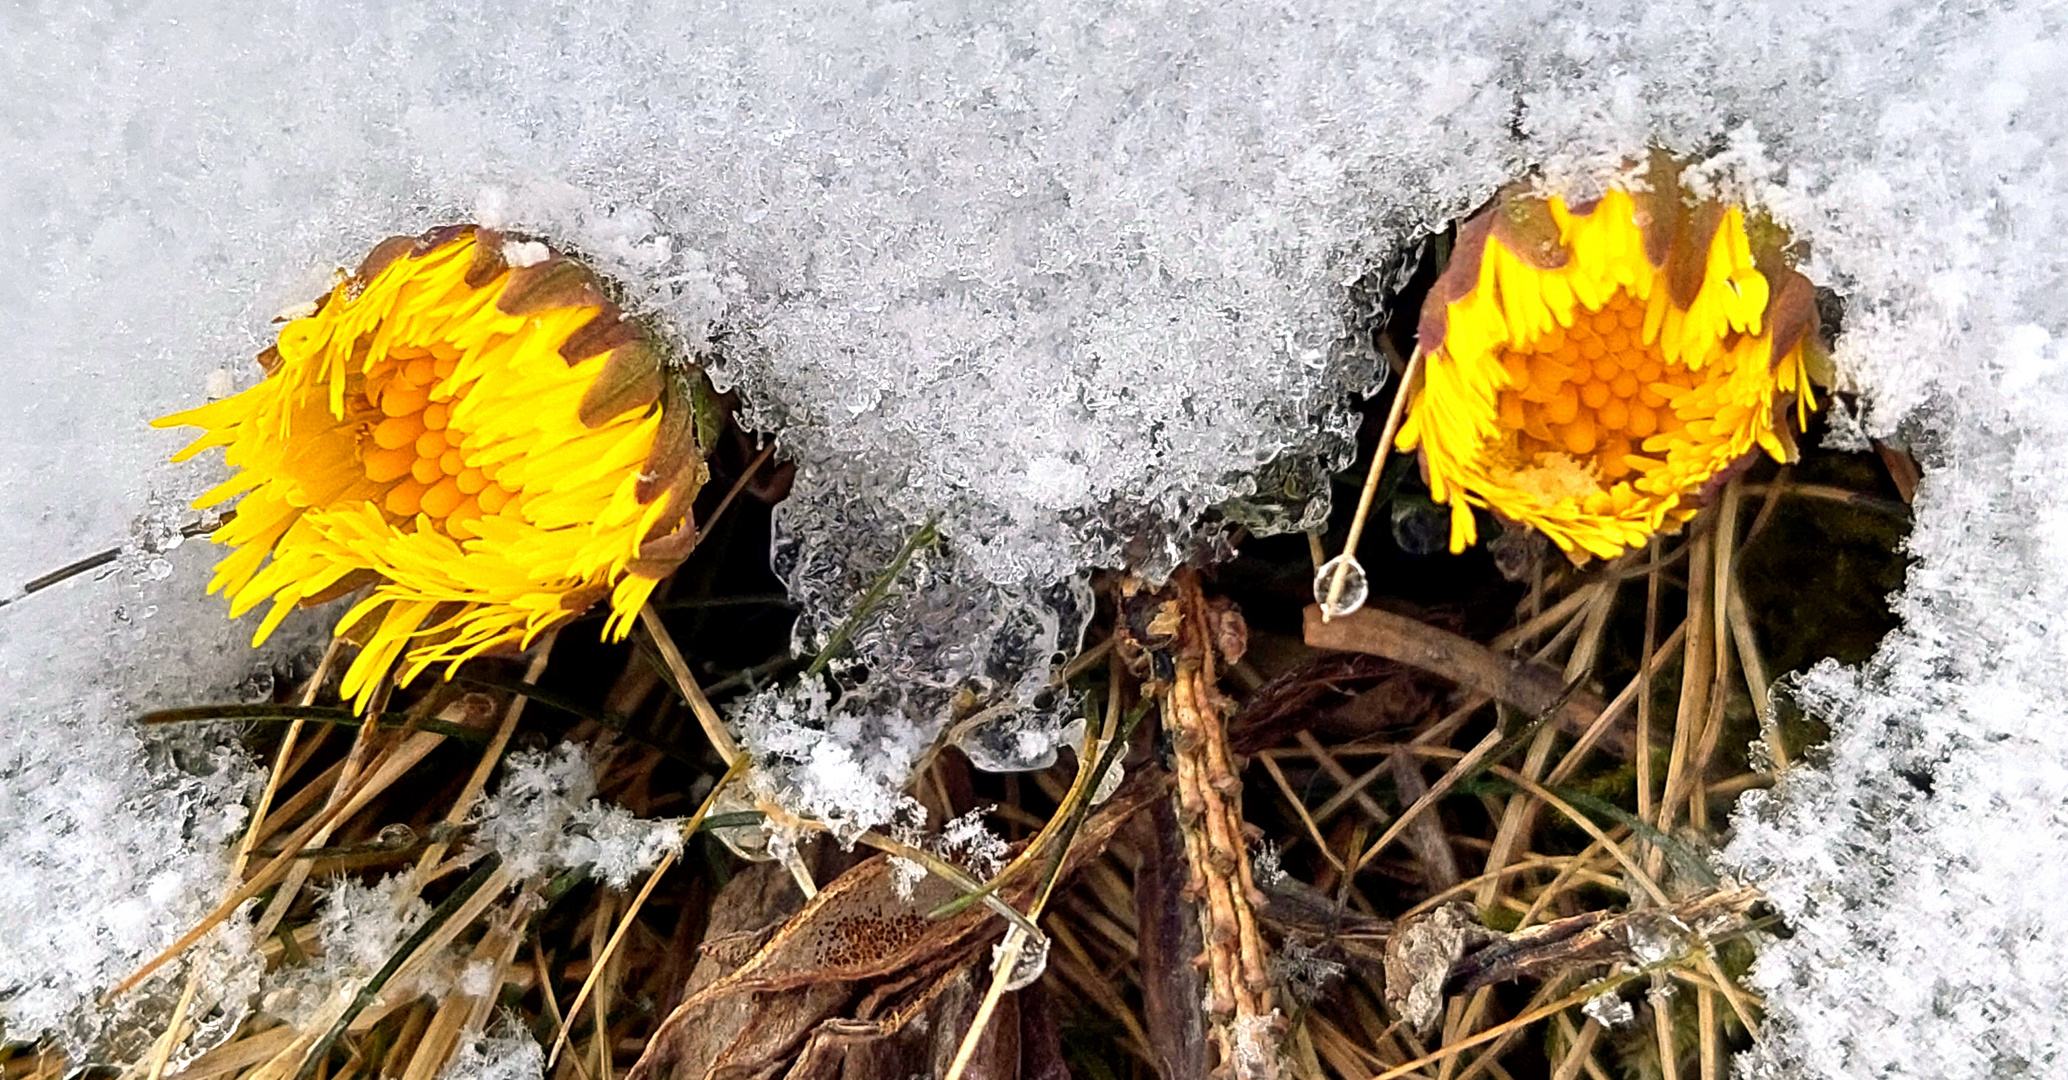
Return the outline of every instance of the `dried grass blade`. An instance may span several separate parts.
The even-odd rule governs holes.
[[[379,758],[371,775],[361,783],[350,799],[321,813],[305,823],[286,839],[283,851],[172,944],[102,996],[104,1004],[123,994],[180,954],[238,909],[244,902],[271,885],[299,863],[298,850],[321,829],[356,812],[442,742],[442,736],[420,732]]]
[[[458,827],[463,823],[484,790],[489,776],[500,762],[527,700],[523,695],[513,696],[505,710],[503,721],[489,741],[461,793],[455,800],[444,819],[446,826]],[[430,872],[446,854],[449,845],[443,842],[435,842],[421,854],[413,873],[414,888],[403,892],[413,895],[428,881]],[[537,682],[543,673],[557,641],[558,630],[550,630],[537,642],[526,672],[525,682]]]
[[[678,858],[677,852],[668,852],[658,863],[627,908],[610,938],[593,962],[566,1015],[570,1019],[578,1016],[608,962],[622,942],[636,917],[662,878]],[[685,843],[698,831],[723,790],[745,772],[747,761],[743,756],[732,763],[683,827],[682,838]],[[559,1022],[560,1029],[547,1058],[546,1068],[550,1070],[555,1064],[569,1037],[568,1023]],[[545,974],[541,965],[542,986]]]
[[[327,1057],[330,1048],[358,1014],[377,999],[381,991],[426,944],[457,919],[492,882],[507,880],[499,856],[489,852],[482,860],[477,869],[431,912],[424,921],[398,948],[358,993],[326,1033],[312,1046],[295,1075],[295,1080],[312,1080]],[[497,889],[486,892],[489,899],[501,890]],[[452,927],[456,933],[463,922]]]

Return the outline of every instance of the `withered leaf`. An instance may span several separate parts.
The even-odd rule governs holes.
[[[887,855],[864,860],[828,884],[739,968],[697,988],[664,1021],[627,1080],[697,1080],[775,1076],[784,1069],[797,1080],[831,1080],[836,1053],[916,1029],[915,1020],[949,1021],[955,1011],[929,1012],[958,982],[971,988],[987,943],[1000,935],[1005,924],[981,904],[935,921],[924,913],[960,895],[956,886],[932,876],[915,884],[909,900],[899,895]],[[1063,873],[1103,850],[1115,830],[1150,803],[1164,800],[1169,778],[1149,768],[1133,778],[1085,822],[1069,852]],[[1000,891],[1008,902],[1024,904],[1033,887],[1032,874]]]

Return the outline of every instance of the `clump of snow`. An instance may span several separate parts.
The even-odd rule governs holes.
[[[892,821],[911,800],[899,795],[886,778],[902,777],[926,747],[909,725],[886,727],[884,739],[859,739],[864,720],[848,710],[835,711],[830,687],[816,676],[807,676],[792,684],[753,696],[733,708],[730,719],[756,763],[747,782],[756,795],[827,824],[838,837],[849,843],[868,827]],[[904,734],[903,740],[891,741],[887,735]]]
[[[346,877],[326,886],[316,916],[315,958],[311,963],[286,965],[270,975],[257,1003],[267,1015],[299,1025],[310,1024],[342,994],[357,993],[389,960],[401,944],[430,915],[431,907],[416,893],[410,873],[398,873],[370,885]],[[423,970],[386,989],[391,993],[402,993],[443,983],[442,973],[426,975]]]
[[[30,702],[0,724],[0,886],[0,1038],[25,1038],[49,1031],[68,1054],[127,1056],[149,1042],[140,1022],[167,1009],[187,969],[177,964],[106,1011],[89,1007],[93,997],[164,947],[214,905],[225,886],[229,864],[223,854],[241,833],[251,774],[240,755],[193,738],[143,738],[112,701],[87,701],[72,709],[41,708]],[[194,1009],[208,1039],[228,1034],[217,1021],[226,1009],[233,1027],[259,972],[256,959],[231,928],[197,952],[210,975]]]
[[[562,744],[545,752],[514,752],[506,758],[498,788],[484,798],[474,820],[473,853],[496,852],[515,881],[571,869],[582,870],[620,889],[671,853],[680,853],[683,823],[677,819],[638,819],[623,807],[597,801],[595,768],[584,750],[576,744]]]

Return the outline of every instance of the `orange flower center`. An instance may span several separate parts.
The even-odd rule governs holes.
[[[358,445],[359,458],[367,479],[386,486],[378,500],[386,511],[404,521],[421,514],[456,540],[479,535],[473,524],[483,516],[501,513],[522,496],[496,484],[499,465],[466,453],[463,433],[451,425],[452,400],[457,389],[450,381],[461,354],[441,341],[424,350],[397,346],[368,369],[362,392],[349,401],[348,414],[366,415]]]
[[[1668,403],[1676,391],[1691,386],[1697,376],[1684,366],[1668,363],[1659,347],[1642,339],[1645,304],[1619,289],[1599,311],[1577,311],[1571,328],[1555,329],[1536,341],[1503,351],[1499,359],[1516,386],[1497,395],[1501,426],[1517,434],[1517,448],[1530,460],[1551,452],[1567,453],[1583,464],[1594,461],[1606,483],[1663,464],[1664,453],[1647,453],[1641,448],[1646,437],[1678,430],[1683,425]]]

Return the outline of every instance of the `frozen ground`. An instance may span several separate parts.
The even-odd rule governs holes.
[[[2063,1071],[2068,825],[2068,468],[2057,460],[2068,425],[2068,284],[2064,14],[2058,3],[1518,3],[1049,4],[995,17],[955,3],[777,5],[495,4],[468,15],[333,3],[143,3],[0,8],[0,338],[8,359],[0,437],[0,582],[18,583],[104,545],[135,548],[114,573],[0,607],[0,1016],[13,1036],[64,1024],[116,970],[173,934],[221,876],[214,852],[248,774],[226,757],[138,738],[131,710],[231,692],[253,663],[200,588],[209,557],[192,542],[154,564],[151,539],[207,478],[156,464],[180,439],[142,421],[249,382],[269,314],[310,295],[379,236],[470,215],[548,234],[586,252],[686,347],[722,342],[721,380],[740,386],[803,467],[778,558],[823,634],[851,589],[932,515],[947,538],[861,641],[874,678],[848,695],[839,747],[820,759],[775,756],[763,781],[797,792],[844,771],[893,782],[949,689],[970,682],[1003,706],[983,750],[1039,761],[1046,720],[1019,684],[1082,625],[1079,566],[1168,564],[1191,546],[1198,513],[1248,491],[1247,471],[1277,455],[1328,457],[1348,424],[1339,402],[1371,369],[1343,345],[1343,285],[1531,163],[1570,183],[1646,142],[1724,150],[1735,186],[1773,208],[1815,247],[1810,273],[1850,298],[1841,361],[1876,433],[1904,432],[1927,461],[1903,631],[1866,670],[1817,672],[1803,693],[1837,730],[1829,767],[1795,776],[1749,818],[1731,854],[1775,894],[1798,932],[1761,961],[1773,1019],[1756,1069],[1824,1076],[2049,1076]]]

